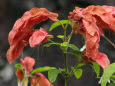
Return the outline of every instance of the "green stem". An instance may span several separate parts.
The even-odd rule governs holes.
[[[65,74],[66,72],[65,77],[65,86],[67,86],[69,76],[68,78],[68,72],[67,59],[67,53],[66,53],[68,48],[66,48],[64,52],[64,58],[65,70]],[[73,29],[68,37],[68,40],[64,40],[64,41],[68,41],[68,45],[69,43],[73,33]],[[66,29],[65,28],[65,30],[66,30]]]
[[[66,77],[65,80],[65,86],[67,86],[68,79]]]
[[[22,86],[28,86],[28,78],[24,78],[23,83],[22,81]]]
[[[68,37],[68,45],[73,34],[73,29]]]
[[[66,74],[68,72],[67,59],[67,55],[68,54],[64,53],[64,59],[65,71],[65,86],[67,86],[68,78]],[[65,52],[67,51],[66,49]]]
[[[68,75],[68,71],[67,60],[67,53],[66,53],[68,48],[66,48],[62,51],[64,51],[64,60],[65,72],[64,79],[65,77],[65,86],[67,86],[68,82],[68,77],[69,79]],[[62,27],[64,30],[64,40],[62,41],[67,42],[68,42],[69,45],[69,43],[73,33],[73,29],[71,32],[69,36],[68,37],[67,39],[66,35],[66,31],[68,24],[65,25],[65,27],[62,23],[62,22],[59,21],[62,26]]]
[[[67,57],[66,53],[64,53],[64,63],[66,71],[67,72],[68,72],[67,69],[68,71],[67,62]],[[68,50],[64,51],[66,52]]]
[[[22,86],[28,86],[28,81],[27,72],[25,70],[24,74],[24,78],[22,82]],[[26,69],[26,68],[25,67],[25,69]]]
[[[66,41],[66,29],[64,29],[64,41]]]
[[[62,22],[58,20],[60,24],[61,24],[63,29],[65,28]]]

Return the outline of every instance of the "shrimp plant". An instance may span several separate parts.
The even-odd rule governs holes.
[[[63,53],[64,62],[64,66],[63,68],[57,67],[51,67],[49,66],[41,67],[33,69],[33,67],[35,64],[35,59],[29,56],[23,57],[20,58],[20,62],[19,64],[15,64],[18,86],[28,86],[28,82],[30,82],[32,86],[52,86],[59,74],[63,76],[65,80],[65,86],[67,86],[69,81],[70,77],[75,76],[77,80],[78,79],[82,77],[82,71],[83,73],[82,67],[86,65],[90,66],[93,69],[97,76],[96,77],[100,79],[99,81],[101,85],[102,86],[106,86],[109,81],[109,86],[115,86],[115,74],[114,76],[115,70],[115,63],[110,63],[110,62],[106,54],[103,53],[98,50],[99,46],[100,38],[101,35],[104,38],[115,48],[115,44],[108,39],[104,34],[104,30],[102,29],[109,29],[115,32],[115,7],[109,6],[96,6],[92,5],[85,8],[76,7],[73,11],[69,13],[68,20],[59,20],[58,18],[58,14],[49,11],[45,8],[33,8],[30,10],[25,12],[22,17],[17,20],[14,25],[11,31],[9,32],[8,39],[10,47],[7,52],[6,56],[9,63],[11,64],[17,59],[19,59],[19,57],[22,53],[24,48],[28,45],[30,45],[30,49],[31,48],[38,46],[43,45],[43,47],[49,47],[53,45],[54,45],[58,46]],[[75,45],[70,43],[73,34],[78,34],[78,33],[82,35],[85,40],[85,42],[84,46],[80,49]],[[62,43],[53,41],[54,36],[47,32],[57,29],[60,25],[63,31],[63,34],[56,35],[58,36],[56,37],[62,40]],[[48,19],[52,20],[54,23],[50,26],[49,31],[41,27],[42,28],[34,28],[34,25],[39,24],[42,22],[47,21]],[[67,58],[68,53],[69,54],[75,56],[78,60],[75,65],[71,66],[73,67],[68,67]],[[48,79],[41,73],[47,71],[48,73]],[[68,26],[72,28],[69,34],[67,34],[67,32]],[[100,68],[104,69],[103,70],[103,74],[101,76],[100,72]],[[72,51],[68,51],[68,48],[72,49]]]

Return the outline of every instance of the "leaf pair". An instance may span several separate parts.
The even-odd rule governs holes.
[[[50,31],[51,31],[57,27],[65,24],[69,24],[72,28],[72,23],[68,20],[62,20],[58,21],[52,24],[49,30]]]

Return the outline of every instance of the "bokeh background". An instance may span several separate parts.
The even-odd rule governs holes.
[[[73,10],[75,6],[85,7],[91,5],[115,5],[115,0],[0,0],[0,86],[17,86],[17,82],[14,65],[15,63],[19,63],[19,59],[14,62],[13,64],[9,64],[6,58],[6,54],[8,47],[9,49],[8,38],[8,34],[10,30],[11,30],[14,23],[18,18],[20,18],[25,11],[29,10],[34,7],[45,8],[46,8],[50,11],[55,12],[59,14],[59,19],[67,19],[69,12]],[[24,48],[23,56],[22,54],[21,57],[30,56],[36,59],[36,63],[35,68],[37,67],[44,66],[48,65],[49,66],[63,67],[63,54],[57,46],[52,46],[48,48],[43,48],[42,44],[41,46],[35,48],[31,48],[28,46]],[[90,67],[86,66],[84,67],[83,68],[83,76],[78,80],[73,76],[69,81],[68,86],[100,86],[100,84],[98,84],[99,79],[96,79],[96,75]],[[101,38],[99,50],[107,54],[111,62],[114,62],[115,60],[115,49],[106,41],[102,38]],[[80,48],[84,45],[84,41],[81,35],[79,34],[72,36],[71,42]],[[63,77],[59,75],[55,83],[54,82],[54,86],[64,86],[64,79]],[[115,35],[109,30],[105,30],[105,34],[114,44],[115,42]],[[52,22],[48,20],[48,21],[45,22],[40,24],[41,25],[34,26],[37,28],[42,27],[47,30],[48,30]],[[68,55],[68,62],[69,66],[70,66],[74,65],[77,61],[78,60],[74,57],[70,55]],[[63,32],[60,26],[53,31],[49,33],[52,34],[56,36],[58,34],[62,34]],[[62,41],[55,37],[54,41]],[[47,78],[47,72],[43,73],[45,74]],[[68,31],[69,32],[70,28]]]

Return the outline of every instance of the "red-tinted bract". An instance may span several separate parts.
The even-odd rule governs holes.
[[[32,35],[29,40],[30,47],[36,47],[34,46],[39,45],[43,42],[46,42],[48,37],[50,37],[52,36],[48,34],[47,31],[42,28],[39,29],[41,30],[36,30]]]
[[[40,73],[36,73],[35,75],[31,77],[31,86],[53,86],[49,81],[44,75]]]
[[[115,32],[115,7],[109,6],[92,6],[94,5],[90,6],[86,8],[81,8],[77,7],[72,11],[74,12],[70,12],[70,15],[72,16],[69,17],[70,21],[74,24],[73,31],[74,29],[75,33],[81,33],[85,39],[86,41],[86,50],[84,54],[91,60],[89,61],[93,60],[91,61],[96,61],[99,65],[103,67],[103,69],[106,69],[110,63],[109,59],[108,58],[105,54],[101,53],[98,51],[100,38],[101,35],[105,35],[104,34],[103,28],[107,28],[113,30],[111,31]]]
[[[46,9],[44,8],[33,8],[29,11],[25,12],[23,16],[16,21],[12,29],[9,34],[8,38],[10,46],[9,50],[7,52],[7,58],[9,62],[10,63],[11,63],[15,60],[20,56],[22,52],[24,47],[29,43],[29,39],[33,33],[34,31],[33,26],[36,24],[38,24],[42,22],[47,20],[48,18],[54,21],[58,21],[57,16],[58,18],[58,14],[50,12]]]
[[[17,77],[18,81],[18,82],[22,82],[22,81],[24,78],[24,74],[22,70],[17,69],[16,72]]]
[[[29,74],[33,69],[33,65],[34,67],[35,62],[34,58],[29,57],[25,57],[23,61],[23,59],[20,60],[22,68],[26,71],[27,75],[29,75]]]

